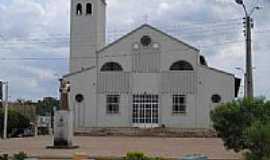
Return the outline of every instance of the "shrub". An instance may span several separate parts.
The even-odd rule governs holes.
[[[270,122],[262,123],[264,122],[257,121],[252,124],[251,127],[250,127],[245,130],[245,134],[247,137],[247,141],[249,145],[248,147],[249,151],[249,153],[247,153],[247,156],[248,160],[261,160],[265,159],[269,160],[270,158]]]
[[[253,99],[255,100],[248,99],[240,100],[229,103],[223,104],[212,111],[210,115],[213,122],[213,127],[217,132],[219,137],[223,139],[225,147],[228,149],[232,149],[237,152],[244,150],[249,150],[249,155],[248,157],[252,159],[253,156],[258,156],[259,153],[266,150],[268,151],[266,143],[264,142],[268,136],[266,133],[267,131],[267,127],[265,128],[261,126],[266,124],[270,119],[270,102],[266,102],[264,99],[260,98],[261,99]],[[270,139],[266,140],[269,141]]]
[[[131,152],[127,153],[127,156],[125,158],[125,160],[144,160],[145,156],[144,157],[144,153],[138,152]]]
[[[18,154],[14,154],[13,159],[14,160],[23,160],[27,158],[27,154],[23,152],[19,152]]]
[[[124,156],[124,160],[162,160],[160,158],[156,157],[148,157],[143,154],[145,153],[137,152],[129,152],[125,158]]]

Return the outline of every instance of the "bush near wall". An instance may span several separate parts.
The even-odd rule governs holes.
[[[149,157],[144,155],[144,153],[138,152],[131,152],[127,153],[126,157],[124,157],[124,160],[162,160],[161,158],[155,157]]]
[[[247,152],[247,156],[248,160],[269,160],[270,158],[270,122],[265,123],[260,121],[259,121],[252,123],[251,127],[250,127],[245,130],[245,134],[247,135],[247,138],[249,146],[248,147],[249,151]]]
[[[265,156],[269,160],[270,158],[269,154],[270,152],[270,102],[266,101],[262,98],[258,99],[247,99],[239,100],[221,105],[211,112],[211,118],[213,122],[213,127],[217,132],[218,136],[222,138],[227,149],[232,149],[237,152],[246,151],[248,160],[264,160]]]
[[[13,157],[13,159],[11,160],[23,160],[27,158],[27,154],[24,152],[19,152],[18,154],[14,154]]]

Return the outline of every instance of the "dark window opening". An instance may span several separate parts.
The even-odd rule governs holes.
[[[238,97],[239,92],[241,83],[241,79],[237,78],[235,78],[235,98]]]
[[[193,68],[191,64],[185,61],[179,61],[175,63],[170,67],[171,72],[172,71],[182,71],[186,70],[191,71],[193,70]]]
[[[76,7],[76,14],[78,15],[82,15],[82,4],[78,3]]]
[[[107,95],[106,100],[107,105],[106,108],[108,114],[115,114],[119,113],[120,96],[121,95]]]
[[[91,3],[87,3],[86,8],[86,15],[91,15],[92,13],[92,4]]]
[[[201,56],[200,57],[200,64],[205,66],[209,66],[208,65],[206,61],[205,57]]]
[[[111,71],[123,71],[123,69],[120,64],[113,62],[109,62],[105,64],[104,64],[101,69],[102,72]]]
[[[83,102],[84,98],[85,97],[81,94],[77,94],[75,97],[76,102],[80,103]]]
[[[211,99],[213,103],[220,103],[222,99],[220,95],[216,94],[212,96]]]
[[[173,113],[186,113],[186,96],[184,95],[173,95]]]

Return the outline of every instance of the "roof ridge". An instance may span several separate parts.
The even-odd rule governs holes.
[[[95,68],[96,68],[96,66],[92,66],[90,67],[80,69],[82,70],[75,71],[71,73],[69,73],[63,76],[63,78],[66,78],[72,76],[76,74],[85,72],[86,71],[91,70]]]

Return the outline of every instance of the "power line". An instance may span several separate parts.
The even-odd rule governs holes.
[[[46,38],[42,38],[44,39],[39,38],[29,39],[15,40],[6,42],[2,41],[0,41],[0,44],[12,45],[13,44],[17,45],[22,44],[24,45],[29,44],[48,44],[53,43],[56,45],[55,43],[70,43],[69,37],[50,37]],[[191,34],[177,30],[171,30],[172,33],[177,33],[181,34],[182,37],[186,37],[205,36],[217,36],[221,35],[223,36],[227,34],[235,34],[235,33],[231,31],[233,30],[219,31],[217,29],[213,30],[208,30],[208,32],[204,31],[206,32],[199,31],[201,32],[192,32]],[[86,42],[84,40],[88,39],[87,40],[91,38],[93,36],[89,36],[87,37],[81,37],[75,38],[75,42],[78,43]],[[261,33],[265,33],[265,32],[270,30],[270,29],[266,29],[268,30],[258,30],[255,32],[259,34]],[[119,36],[121,35],[123,34],[119,34]]]
[[[210,33],[218,33],[223,30],[218,30],[221,29],[227,29],[227,31],[233,29],[233,27],[227,26],[228,27],[216,28],[212,28],[214,29],[209,28],[204,30],[205,29],[201,29],[197,31],[191,30],[193,31],[188,32],[184,30],[178,29],[165,29],[166,31],[174,33],[180,33],[184,35],[185,34],[193,34],[197,33],[201,34]],[[70,35],[63,35],[61,36],[51,36],[44,38],[27,38],[17,37],[13,39],[13,41],[14,43],[23,41],[37,42],[41,42],[55,40],[68,40],[70,37]],[[80,39],[78,40],[84,39],[88,39],[92,37],[102,36],[100,35],[92,35],[86,36],[82,35],[78,36],[74,35],[76,36],[73,36],[73,39]],[[125,32],[112,32],[113,35],[107,35],[107,38],[115,37],[115,35],[120,35],[118,36],[125,34]]]
[[[46,45],[50,44],[53,45],[62,45],[70,43],[70,42],[67,38],[65,39],[52,39],[51,41],[47,40],[45,40],[41,39],[37,41],[38,40],[26,41],[16,41],[4,42],[0,42],[0,44],[8,46],[16,45],[17,46],[21,44],[22,45],[31,45],[35,44]],[[213,33],[209,32],[211,33],[207,33],[197,34],[199,35],[194,34],[186,35],[182,34],[181,37],[192,38],[190,37],[203,36],[223,36],[227,34],[229,34],[225,32],[223,33]],[[79,46],[75,44],[79,44],[80,46],[87,45],[89,47],[94,46],[85,41],[81,39],[83,39],[84,38],[73,41],[72,44]],[[174,35],[177,36],[178,38],[178,35]],[[230,33],[230,34],[234,34],[232,33]]]
[[[210,25],[206,24],[206,25],[195,26],[191,26],[190,28],[190,26],[185,28],[186,27],[182,28],[180,24],[178,28],[177,24],[176,26],[169,26],[171,27],[167,26],[164,28],[168,29],[186,29],[184,30],[189,29],[199,29],[201,30],[205,28],[206,29],[210,29],[208,28],[214,25]],[[113,34],[118,33],[129,32],[125,29],[126,30],[122,30],[116,29],[118,30],[113,30],[105,33],[109,34]],[[63,36],[63,34],[48,34],[49,37],[55,37],[61,35],[59,36]],[[231,23],[226,23],[226,25],[224,25],[224,21],[223,23],[219,23],[220,26],[218,27],[222,27],[222,28],[227,26]],[[24,37],[17,37],[17,39],[21,39],[20,38],[24,39]],[[237,23],[233,23],[237,25],[240,23],[238,22]],[[217,24],[215,24],[216,27],[214,28],[217,28]]]
[[[10,58],[6,57],[4,58],[0,58],[0,61],[63,61],[75,59],[96,59],[96,56],[86,56],[82,57],[48,57],[44,58],[40,57],[24,57]],[[166,52],[166,56],[176,56],[174,55],[170,55],[173,54],[169,52],[175,52],[178,54],[179,52],[183,52],[192,50],[191,48],[187,48],[185,49],[174,49],[162,50],[158,51],[163,53],[164,55]],[[113,55],[100,55],[99,57],[100,59],[105,58],[122,57],[130,57],[135,55],[133,54],[127,53],[119,54],[109,53]],[[221,43],[218,45],[226,44],[231,44],[242,43],[242,40],[238,40],[240,41],[237,41]],[[144,53],[147,54],[158,54],[156,53]],[[215,44],[216,45],[217,47],[217,44]]]

